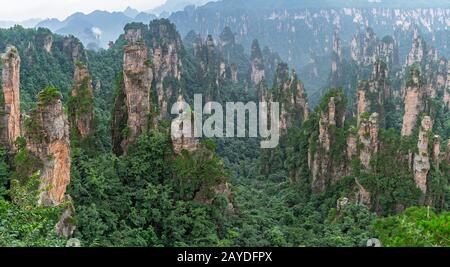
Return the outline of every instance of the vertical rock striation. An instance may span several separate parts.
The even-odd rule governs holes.
[[[75,128],[80,137],[84,138],[94,132],[93,98],[93,90],[92,81],[88,70],[86,66],[79,62],[75,65],[74,78],[74,86],[71,92],[71,100],[69,106],[70,117],[69,118],[73,130],[75,126]]]
[[[427,191],[427,175],[431,168],[430,163],[429,142],[429,135],[432,129],[432,122],[430,116],[425,116],[422,121],[420,127],[418,140],[417,147],[417,153],[415,153],[413,166],[414,172],[414,179],[417,186],[425,195]]]
[[[19,54],[15,47],[10,46],[6,48],[6,53],[1,56],[3,66],[2,73],[2,86],[3,90],[4,104],[1,108],[2,115],[1,135],[1,141],[5,146],[14,151],[15,149],[15,141],[21,134],[20,96],[20,66],[21,62]]]
[[[127,127],[124,136],[125,138],[122,142],[123,151],[126,153],[130,144],[134,143],[141,133],[147,130],[149,126],[150,104],[150,93],[153,77],[152,71],[148,63],[148,50],[147,46],[142,40],[142,34],[141,29],[136,29],[132,28],[127,30],[126,37],[128,43],[124,48],[123,72],[124,84],[124,93],[126,97],[127,116]]]
[[[70,153],[69,124],[67,116],[64,111],[60,94],[56,89],[48,88],[38,94],[39,101],[38,106],[32,112],[30,116],[25,123],[25,136],[27,140],[27,149],[33,154],[40,159],[42,163],[41,176],[41,182],[39,188],[43,191],[40,196],[39,203],[45,205],[57,205],[62,203],[65,199],[65,195],[66,189],[70,181],[70,166],[71,168]]]
[[[265,76],[265,72],[264,61],[262,53],[259,44],[258,40],[255,39],[252,44],[251,51],[251,80],[254,85],[258,85]]]
[[[405,96],[404,101],[404,112],[402,129],[401,134],[403,136],[410,136],[416,126],[419,114],[424,110],[425,106],[424,102],[426,92],[423,83],[421,79],[421,72],[420,68],[416,65],[415,65],[409,69],[409,77],[407,77],[406,86]]]

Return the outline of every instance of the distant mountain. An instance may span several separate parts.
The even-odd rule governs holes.
[[[0,28],[9,28],[15,25],[20,25],[24,27],[25,28],[33,28],[43,19],[39,19],[35,18],[34,19],[30,19],[23,21],[18,22],[14,21],[0,21]]]
[[[75,13],[61,21],[57,19],[48,19],[40,22],[35,26],[47,28],[56,33],[66,35],[73,35],[80,39],[88,49],[107,48],[109,41],[115,41],[123,31],[125,25],[130,22],[140,22],[147,23],[156,18],[156,16],[133,9],[129,7],[122,12],[95,11],[89,14],[79,13],[81,12]]]
[[[214,2],[218,0],[167,0],[164,4],[148,11],[150,13],[156,14],[160,16],[167,16],[171,13],[183,10],[186,6],[194,5],[197,6],[201,6],[209,2]]]

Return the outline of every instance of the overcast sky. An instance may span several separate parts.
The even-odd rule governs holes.
[[[97,10],[121,11],[130,6],[141,11],[151,9],[160,5],[166,1],[164,0],[0,0],[1,7],[0,10],[0,21],[10,20],[15,21],[21,21],[33,18],[55,18],[62,19],[78,11],[88,13]]]

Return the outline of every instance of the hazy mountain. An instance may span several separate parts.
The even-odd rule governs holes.
[[[36,26],[42,19],[32,18],[34,19],[30,19],[23,21],[18,22],[16,21],[0,21],[0,28],[7,28],[11,27],[15,25],[20,25],[26,28],[31,28]]]
[[[93,49],[103,48],[107,47],[109,42],[117,39],[126,24],[130,22],[143,22],[147,23],[156,18],[156,16],[133,9],[129,7],[122,12],[95,11],[88,14],[78,12],[61,21],[57,19],[48,19],[40,22],[37,26],[47,28],[57,33],[65,35],[73,35],[80,39],[88,48]]]
[[[166,14],[169,15],[174,12],[183,10],[186,6],[192,5],[199,6],[203,5],[209,2],[214,2],[218,0],[167,0],[164,4],[148,11],[150,13],[157,14],[163,16]]]

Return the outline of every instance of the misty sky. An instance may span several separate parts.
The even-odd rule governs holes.
[[[166,1],[164,0],[0,0],[2,7],[0,10],[0,21],[12,20],[13,21],[21,21],[33,18],[55,18],[62,19],[78,11],[88,13],[97,10],[121,11],[130,6],[141,11],[151,9],[160,5]]]

